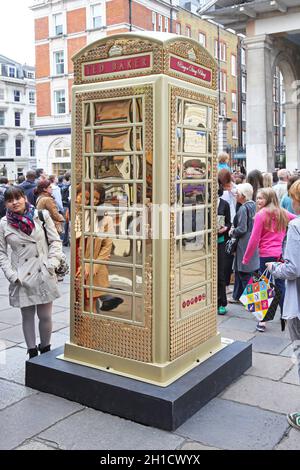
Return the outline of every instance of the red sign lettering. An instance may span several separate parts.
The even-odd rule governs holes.
[[[109,60],[111,61],[93,63],[84,65],[84,75],[87,77],[106,74],[121,72],[130,70],[134,70],[146,68],[149,68],[151,64],[151,58],[149,54],[147,55],[139,56],[127,59],[126,58]]]
[[[211,82],[212,74],[211,70],[207,69],[206,69],[195,64],[192,64],[183,60],[182,59],[177,57],[171,56],[170,59],[170,68],[173,70],[180,72],[184,74],[189,75],[207,82]]]

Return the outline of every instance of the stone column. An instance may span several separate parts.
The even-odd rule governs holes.
[[[295,103],[285,103],[286,121],[286,166],[288,170],[292,171],[296,168],[299,168],[299,115],[299,106]]]
[[[271,59],[272,41],[268,35],[260,35],[244,39],[247,50],[247,141],[246,145],[247,167],[247,172],[256,169],[263,171],[270,171],[274,169],[273,138],[273,80],[271,64]]]
[[[228,118],[219,116],[218,131],[218,153],[226,152],[227,150],[228,145],[227,136],[227,128]]]

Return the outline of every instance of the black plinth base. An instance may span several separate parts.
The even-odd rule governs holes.
[[[184,422],[250,367],[252,363],[252,348],[250,344],[237,341],[229,345],[167,387],[162,387],[102,371],[96,369],[57,359],[56,356],[63,353],[63,347],[56,349],[26,362],[26,385],[34,389],[59,396],[95,409],[112,414],[147,425],[170,431],[174,430]]]

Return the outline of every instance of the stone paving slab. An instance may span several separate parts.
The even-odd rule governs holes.
[[[291,369],[292,365],[291,359],[286,357],[277,356],[268,354],[257,353],[253,352],[252,356],[253,366],[244,373],[247,375],[249,375],[266,378],[277,381],[283,378],[286,373]]]
[[[2,351],[12,347],[16,346],[16,343],[6,340],[0,340],[0,351]]]
[[[300,387],[295,385],[278,382],[259,377],[243,376],[242,378],[227,388],[225,392],[221,395],[223,399],[231,400],[237,402],[251,405],[262,409],[274,411],[280,413],[286,414],[293,410],[300,410]]]
[[[9,307],[8,307],[3,310],[0,311],[0,321],[9,325],[16,325],[21,324],[22,320],[20,309]],[[1,305],[1,301],[0,299],[0,303]]]
[[[255,333],[256,322],[251,319],[246,319],[242,320],[238,318],[233,317],[228,319],[228,321],[224,322],[224,328],[226,324],[226,329],[243,331],[251,333]]]
[[[220,450],[220,449],[213,447],[207,446],[195,441],[188,441],[181,446],[180,450],[216,450]]]
[[[15,449],[16,450],[57,450],[57,448],[51,446],[46,444],[41,441],[34,439],[30,439],[20,446]]]
[[[282,382],[297,385],[299,385],[299,379],[298,368],[295,364],[292,369],[288,372],[282,380]],[[299,438],[300,440],[300,435]]]
[[[6,323],[0,323],[0,331],[8,329],[10,327],[12,326]]]
[[[254,338],[255,335],[252,331],[252,333],[239,330],[230,329],[226,328],[226,325],[221,325],[219,328],[219,332],[220,332],[222,337],[224,337],[232,339],[236,341],[242,341],[246,342]]]
[[[147,450],[153,449],[158,450],[172,450],[177,448],[185,441],[182,437],[161,430],[135,423],[131,421],[90,409],[86,409],[54,425],[45,432],[40,433],[39,437],[57,443],[60,449],[78,450],[103,450],[107,449],[114,450],[136,450],[140,449]]]
[[[0,410],[5,408],[10,405],[19,401],[26,397],[37,393],[36,391],[24,386],[13,383],[6,380],[0,379]]]
[[[53,316],[53,321],[55,321],[57,323],[62,323],[67,326],[69,326],[70,322],[70,314],[69,310],[65,310],[58,313],[54,313]]]
[[[176,430],[176,434],[201,442],[202,444],[221,449],[242,450],[249,450],[272,449],[280,440],[288,427],[288,424],[285,417],[279,414],[232,402],[218,398],[210,402],[186,422]]]
[[[282,356],[291,357],[293,354],[293,348],[291,343],[290,345],[285,348],[280,354],[280,356]]]
[[[0,416],[1,428],[6,430],[2,433],[0,443],[0,449],[12,449],[19,446],[27,439],[36,435],[55,423],[82,409],[82,405],[46,394],[38,393],[23,400],[1,411]],[[72,434],[69,427],[68,433]],[[102,427],[102,432],[105,430]]]
[[[8,340],[16,343],[20,343],[24,341],[24,337],[21,325],[13,326],[6,325],[9,327],[5,329],[0,331],[0,339]]]
[[[282,440],[275,448],[277,450],[300,450],[300,432],[294,428],[290,428],[290,431],[287,436],[285,436]],[[276,454],[275,457],[276,459]]]
[[[265,333],[260,333],[262,334],[255,336],[254,340],[251,340],[253,351],[257,352],[273,354],[278,354],[286,348],[290,343],[290,339],[283,338],[269,335],[265,335]]]
[[[63,333],[65,329],[63,329],[53,333],[51,336],[51,345],[52,349],[54,349],[65,344],[65,342],[69,341],[70,338],[69,335],[63,334]],[[26,343],[24,342],[17,345],[20,347],[24,349],[27,349]],[[39,337],[37,337],[37,342],[39,342]]]
[[[26,352],[24,349],[17,346],[6,350],[5,355],[6,360],[5,364],[0,364],[0,378],[4,378],[4,379],[18,383],[23,385],[25,382],[25,361],[27,357]]]

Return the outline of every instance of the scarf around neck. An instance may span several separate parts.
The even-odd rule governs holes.
[[[34,206],[26,202],[25,211],[23,214],[18,214],[8,209],[6,214],[7,222],[13,227],[30,236],[35,226],[33,219],[35,210]]]

